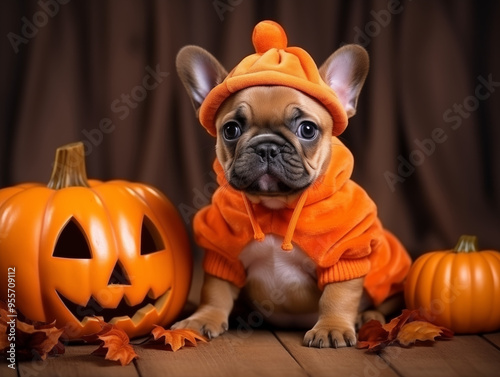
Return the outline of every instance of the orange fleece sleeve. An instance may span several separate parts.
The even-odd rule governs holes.
[[[227,190],[219,190],[214,193],[214,199],[211,205],[203,208],[195,215],[193,224],[196,243],[205,251],[203,266],[205,272],[225,280],[227,280],[239,287],[243,286],[245,282],[246,276],[243,266],[239,260],[238,255],[245,245],[252,239],[253,235],[245,209],[237,206],[239,195],[234,195]]]

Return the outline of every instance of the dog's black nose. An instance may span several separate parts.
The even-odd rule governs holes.
[[[272,143],[263,143],[258,145],[255,149],[256,154],[260,156],[264,161],[268,161],[276,157],[280,152],[280,148],[281,147],[276,144]]]

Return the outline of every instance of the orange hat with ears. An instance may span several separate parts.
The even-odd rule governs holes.
[[[262,21],[255,26],[252,37],[252,41],[257,53],[245,57],[228,75],[223,82],[211,90],[201,105],[199,115],[200,122],[212,136],[216,136],[215,120],[217,111],[221,105],[229,96],[238,91],[249,87],[275,85],[284,86],[296,89],[318,100],[330,113],[334,122],[332,134],[336,137],[345,130],[348,122],[348,117],[335,92],[324,82],[312,57],[304,50],[298,47],[287,47],[287,37],[282,27],[274,21]]]

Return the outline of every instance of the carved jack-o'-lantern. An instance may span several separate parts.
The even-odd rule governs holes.
[[[83,144],[75,143],[58,149],[52,177],[48,185],[34,184],[19,185],[0,190],[0,282],[0,299],[6,301],[8,296],[7,273],[15,273],[15,305],[29,319],[43,321],[56,321],[57,327],[64,326],[70,339],[99,331],[97,316],[123,329],[132,337],[147,334],[154,324],[167,325],[175,319],[185,303],[191,282],[192,260],[186,230],[175,208],[160,192],[147,185],[122,181],[100,182],[86,179]]]

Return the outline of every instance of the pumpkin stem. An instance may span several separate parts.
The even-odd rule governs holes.
[[[87,178],[85,164],[85,159],[84,146],[82,142],[76,142],[61,147],[57,149],[51,177],[47,187],[51,189],[58,190],[63,188],[75,186],[90,187]]]
[[[466,252],[464,253],[474,252],[478,250],[477,237],[472,235],[463,235],[459,238],[458,242],[453,250],[455,252]]]

